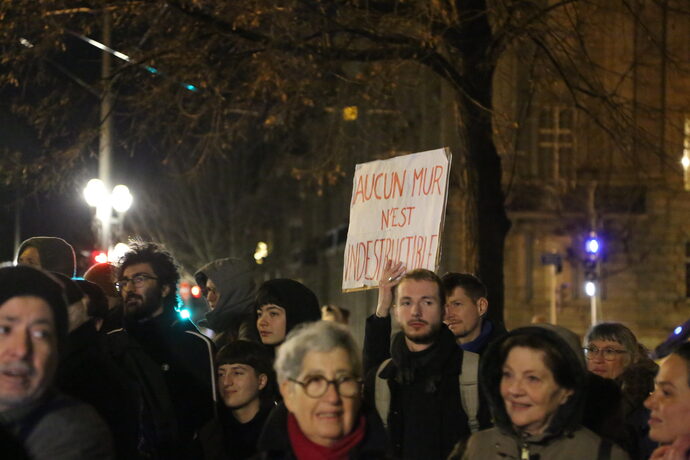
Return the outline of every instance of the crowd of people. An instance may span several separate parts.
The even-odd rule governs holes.
[[[180,272],[172,255],[157,243],[134,243],[117,264],[96,264],[77,279],[74,250],[65,240],[53,237],[33,237],[20,245],[15,264],[0,268],[0,457],[10,459],[334,459],[595,459],[667,460],[690,459],[690,343],[683,343],[657,364],[628,327],[611,321],[592,326],[582,341],[573,331],[552,324],[533,324],[508,331],[487,319],[489,304],[486,286],[474,275],[463,273],[436,274],[425,269],[407,270],[400,262],[387,261],[379,281],[377,306],[366,320],[363,350],[358,347],[348,328],[349,310],[333,305],[321,306],[315,292],[294,279],[272,279],[256,286],[253,265],[232,257],[209,262],[194,274],[210,308],[198,325],[177,315]],[[393,334],[392,317],[401,329]]]

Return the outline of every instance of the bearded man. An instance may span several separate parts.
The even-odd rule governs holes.
[[[387,427],[393,450],[393,458],[415,459],[446,458],[457,441],[470,434],[470,427],[461,399],[459,379],[463,366],[464,351],[456,344],[454,335],[443,323],[445,299],[445,291],[441,279],[433,272],[421,268],[404,274],[395,288],[395,298],[393,313],[402,331],[393,336],[391,348],[391,358],[369,372],[365,384],[365,398],[369,404],[374,404]],[[381,393],[387,393],[388,405],[381,405]],[[472,378],[476,381],[476,366]],[[383,414],[382,407],[388,408]]]
[[[179,318],[176,309],[178,303],[177,286],[180,277],[175,261],[170,254],[155,243],[134,244],[121,260],[116,283],[122,297],[126,332],[156,364],[157,369],[162,373],[166,388],[157,388],[154,382],[147,382],[147,387],[156,388],[156,397],[168,399],[172,404],[179,435],[179,449],[174,453],[181,458],[189,458],[195,455],[194,435],[214,414],[216,395],[213,360],[214,348],[212,342],[199,332],[191,321]]]

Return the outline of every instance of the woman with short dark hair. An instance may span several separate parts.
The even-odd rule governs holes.
[[[584,398],[585,370],[581,361],[571,347],[553,331],[536,327],[518,328],[491,345],[482,360],[480,381],[488,398],[495,424],[494,428],[473,434],[469,440],[463,459],[526,459],[533,458],[569,460],[608,458],[613,459],[628,459],[627,454],[623,450],[600,437],[581,425],[581,415]]]

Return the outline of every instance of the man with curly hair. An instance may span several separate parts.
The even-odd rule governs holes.
[[[178,303],[177,286],[180,276],[174,258],[159,245],[154,243],[131,244],[130,249],[120,261],[117,279],[117,285],[123,300],[126,333],[156,365],[157,369],[162,373],[165,388],[160,388],[152,381],[147,382],[147,387],[155,388],[156,400],[166,399],[171,402],[180,439],[178,454],[185,459],[189,456],[194,433],[213,416],[216,396],[214,377],[213,356],[214,351],[212,342],[198,331],[192,322],[178,318],[176,308]],[[159,377],[149,373],[145,374],[151,377]],[[167,426],[166,430],[170,431],[173,427]],[[142,378],[148,378],[142,373]]]

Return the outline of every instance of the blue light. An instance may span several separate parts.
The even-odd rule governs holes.
[[[680,335],[682,333],[683,329],[683,327],[681,326],[679,326],[674,329],[674,334],[676,335]]]
[[[153,74],[157,74],[160,72],[155,68],[150,66],[146,66],[145,69],[149,72]]]
[[[198,91],[198,88],[195,86],[191,84],[184,84],[184,87],[188,90],[194,92]]]
[[[178,313],[182,319],[189,319],[191,316],[189,309],[185,308],[181,308]]]
[[[597,255],[600,249],[600,244],[596,236],[590,236],[585,242],[585,249],[588,254]]]

